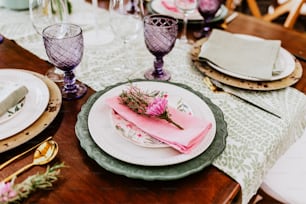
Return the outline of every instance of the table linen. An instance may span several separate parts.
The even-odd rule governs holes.
[[[253,77],[261,79],[270,80],[273,74],[275,74],[274,68],[275,66],[276,60],[279,54],[281,42],[278,40],[263,40],[246,39],[225,31],[214,29],[211,34],[208,38],[207,42],[202,45],[201,51],[199,57],[215,64],[222,69],[225,69],[232,72],[246,76]]]
[[[275,162],[289,147],[296,140],[302,135],[303,130],[306,126],[306,99],[305,94],[291,87],[279,90],[266,92],[235,90],[241,94],[245,95],[259,104],[275,110],[283,117],[280,119],[251,106],[236,98],[226,94],[214,94],[202,82],[203,75],[193,67],[189,52],[191,45],[183,43],[178,40],[173,50],[164,58],[165,68],[171,71],[172,75],[171,81],[187,84],[195,90],[210,98],[213,102],[221,108],[224,113],[225,119],[228,125],[228,134],[226,147],[222,154],[212,164],[237,181],[242,187],[242,203],[247,203],[256,192],[262,181],[264,174],[272,167]],[[117,40],[108,27],[108,12],[101,8],[98,19],[102,19],[99,25],[105,32],[105,39],[115,39],[98,46],[85,44],[85,50],[82,62],[76,70],[76,74],[78,79],[97,91],[101,90],[110,85],[133,78],[143,78],[143,73],[147,68],[152,67],[153,57],[145,47],[141,32],[139,38],[127,44],[131,60],[125,60],[126,53],[122,53],[123,46],[121,41]],[[32,28],[27,10],[18,12],[0,8],[0,18],[8,20],[0,22],[0,30],[3,35],[16,41],[19,45],[32,52],[41,58],[47,60],[41,37]],[[91,9],[89,4],[79,4],[85,12]],[[126,70],[120,69],[122,63],[126,63],[130,69]]]

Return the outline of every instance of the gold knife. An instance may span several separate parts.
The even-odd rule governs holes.
[[[213,79],[207,78],[209,77],[204,77],[203,81],[212,91],[216,91],[217,89],[217,88],[222,91],[236,97],[253,106],[262,110],[279,118],[281,118],[281,116],[270,111],[245,98],[241,96],[238,95],[232,91],[228,89],[225,89],[223,85],[218,81]]]

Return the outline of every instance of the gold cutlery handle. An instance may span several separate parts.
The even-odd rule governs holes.
[[[4,168],[4,167],[8,165],[17,159],[21,157],[26,154],[35,149],[43,143],[53,138],[51,136],[47,138],[43,141],[34,146],[18,155],[17,155],[9,160],[0,165],[0,170]]]
[[[203,79],[203,81],[208,87],[211,91],[216,92],[217,91],[217,87],[212,83],[209,77],[205,76]]]
[[[9,176],[4,179],[3,182],[7,182],[11,180],[16,176],[17,176],[27,170],[35,164],[33,163],[31,163],[23,167]]]

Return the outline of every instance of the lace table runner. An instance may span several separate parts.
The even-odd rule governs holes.
[[[234,179],[241,185],[243,203],[247,203],[256,192],[260,186],[264,175],[295,140],[301,136],[306,124],[306,98],[304,94],[295,89],[290,87],[280,90],[267,92],[245,91],[239,91],[239,93],[281,115],[280,119],[254,107],[234,97],[224,93],[212,93],[203,82],[203,76],[192,64],[189,54],[191,46],[178,41],[173,50],[164,58],[165,66],[172,74],[171,81],[186,84],[209,98],[223,110],[228,127],[228,135],[226,149],[212,164]],[[108,24],[109,13],[105,10],[99,8],[98,17],[98,25],[103,30],[104,42],[95,42],[93,38],[86,38],[87,33],[94,30],[93,20],[86,20],[84,14],[91,15],[92,6],[79,0],[74,0],[72,5],[79,5],[74,7],[72,21],[84,20],[80,24],[84,26],[85,44],[85,50],[83,59],[76,71],[77,78],[98,92],[108,86],[128,79],[143,78],[144,71],[153,66],[153,57],[146,48],[141,33],[138,38],[128,43],[127,48],[123,48],[123,43],[112,34]],[[41,37],[36,33],[32,27],[28,11],[12,11],[0,7],[0,19],[7,19],[0,22],[0,33],[6,37],[14,40],[21,46],[43,59],[47,60]],[[124,63],[128,68],[122,69]],[[124,26],[129,26],[123,23]]]

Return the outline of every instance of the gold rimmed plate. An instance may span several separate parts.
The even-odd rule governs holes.
[[[208,39],[206,37],[195,42],[191,51],[191,57],[196,68],[205,75],[210,77],[224,84],[239,88],[250,90],[265,91],[276,90],[288,87],[296,83],[301,79],[303,71],[302,67],[299,61],[297,60],[294,61],[294,68],[290,74],[283,78],[277,80],[271,81],[255,81],[238,78],[221,72],[210,66],[204,62],[199,60],[199,52],[200,54],[202,44]]]
[[[0,78],[1,84],[8,84],[13,82],[18,84],[23,85],[28,89],[28,93],[26,94],[24,104],[22,108],[18,114],[10,120],[6,120],[5,122],[1,123],[0,130],[1,135],[0,136],[0,140],[5,139],[21,131],[29,126],[39,118],[44,111],[48,104],[49,98],[49,93],[47,85],[39,78],[29,73],[16,69],[0,69]]]
[[[49,98],[47,106],[44,110],[43,112],[37,120],[29,126],[21,131],[5,139],[1,140],[0,141],[0,153],[7,151],[16,147],[28,141],[36,136],[49,126],[49,125],[55,118],[59,112],[62,102],[62,98],[61,93],[58,87],[54,82],[42,75],[34,72],[23,70],[22,70],[42,80],[46,85],[48,89],[49,94]]]

